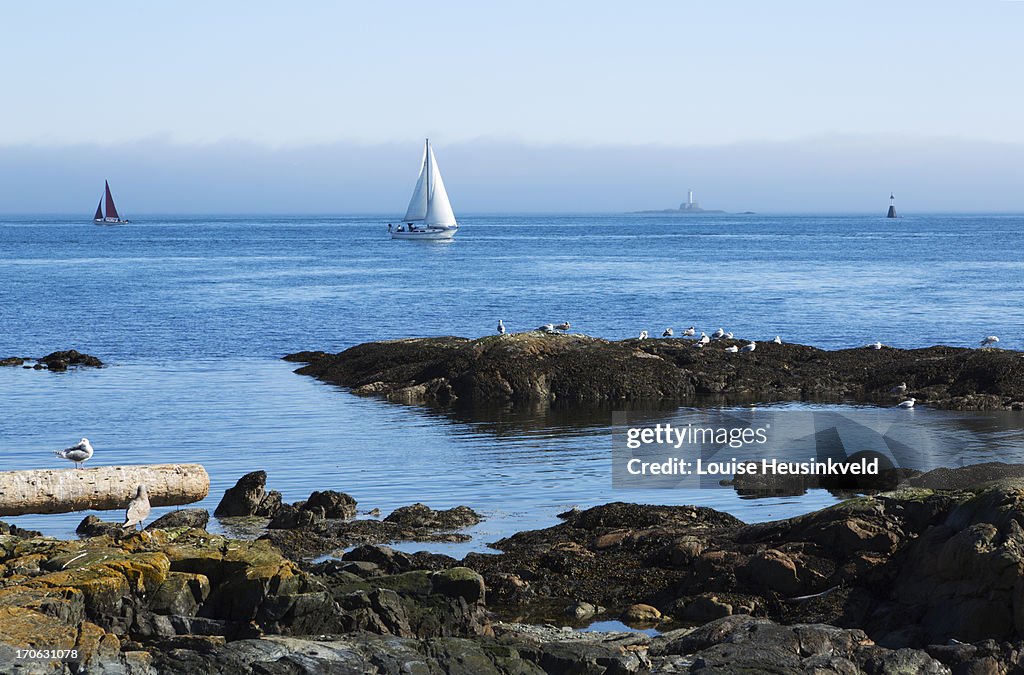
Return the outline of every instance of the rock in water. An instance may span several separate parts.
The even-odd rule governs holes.
[[[182,527],[205,529],[209,520],[209,514],[206,509],[196,508],[182,509],[170,512],[160,517],[145,528],[146,530],[167,529]]]
[[[268,492],[265,490],[267,475],[265,471],[259,470],[245,475],[237,482],[235,486],[227,490],[214,512],[216,517],[250,516],[274,517],[281,508],[281,494],[275,491]]]

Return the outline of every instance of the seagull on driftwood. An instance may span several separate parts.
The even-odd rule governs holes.
[[[980,341],[980,346],[983,348],[989,347],[999,342],[999,338],[995,335],[991,335],[986,337]]]
[[[504,335],[506,331],[502,320],[500,319],[499,319],[497,327],[497,331],[499,335]]]
[[[124,528],[134,528],[137,526],[141,529],[142,523],[149,515],[151,511],[151,507],[146,489],[144,485],[139,485],[137,489],[136,496],[130,501],[126,510],[126,519],[123,525]]]
[[[94,454],[94,450],[87,438],[82,438],[78,444],[59,451],[55,451],[55,455],[71,461],[75,463],[76,468],[81,468],[81,464],[91,458]]]

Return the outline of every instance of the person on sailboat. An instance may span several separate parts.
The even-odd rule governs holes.
[[[390,223],[388,223],[388,232],[391,233],[392,231],[392,224]]]

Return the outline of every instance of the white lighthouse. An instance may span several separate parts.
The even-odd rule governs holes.
[[[694,193],[692,189],[688,189],[687,197],[687,201],[680,205],[679,209],[683,211],[697,211],[701,210],[699,204],[694,201]]]

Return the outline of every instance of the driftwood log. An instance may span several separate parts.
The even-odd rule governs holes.
[[[209,491],[209,477],[204,467],[198,464],[161,464],[157,465],[138,465],[104,466],[85,469],[52,469],[9,471],[0,471],[0,516],[73,512],[87,510],[106,510],[123,509],[134,495],[139,485],[145,485],[153,507],[189,504],[205,498]]]

